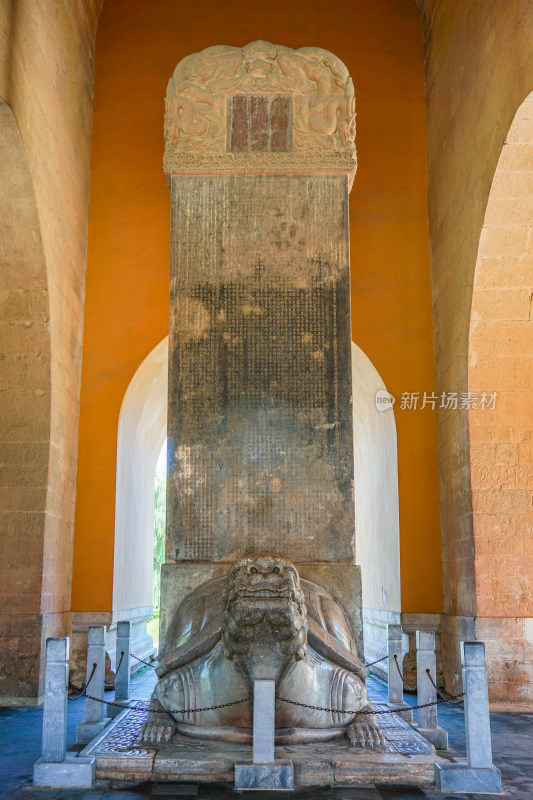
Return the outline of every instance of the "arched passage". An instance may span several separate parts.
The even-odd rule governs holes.
[[[532,295],[533,281],[533,92],[518,109],[503,146],[489,196],[479,247],[474,281],[470,327],[468,389],[477,407],[469,409],[471,479],[475,563],[476,637],[486,642],[491,701],[498,703],[533,703],[533,602],[531,594],[531,577],[533,572],[533,341]]]
[[[356,558],[362,570],[362,586],[365,656],[367,661],[372,661],[381,656],[386,640],[386,624],[400,623],[401,601],[397,440],[393,406],[378,410],[375,397],[378,391],[386,392],[386,388],[377,370],[359,347],[352,342],[352,379],[354,442]]]
[[[2,337],[2,405],[0,419],[1,465],[0,537],[1,563],[0,628],[2,632],[0,643],[0,694],[3,703],[20,705],[35,704],[42,694],[41,659],[45,637],[55,633],[53,616],[46,618],[46,611],[50,609],[55,573],[53,542],[46,545],[45,538],[49,515],[47,505],[50,449],[51,365],[47,274],[33,185],[26,153],[14,115],[8,104],[0,99],[0,240],[1,244],[0,295]]]
[[[168,357],[168,338],[166,337],[147,356],[136,371],[125,394],[121,408],[118,427],[113,588],[113,622],[123,618],[130,619],[136,626],[134,633],[137,654],[151,650],[153,644],[145,631],[146,620],[152,615],[153,545],[154,517],[154,471],[166,435],[167,415]]]

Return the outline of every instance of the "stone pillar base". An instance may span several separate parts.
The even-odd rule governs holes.
[[[100,735],[111,719],[108,718],[101,722],[90,723],[84,722],[78,724],[76,731],[76,744],[87,744],[93,740],[96,736]]]
[[[435,784],[442,792],[457,793],[501,793],[501,773],[496,767],[482,768],[476,768],[470,767],[466,764],[453,763],[451,764],[435,764]]]
[[[65,760],[61,762],[45,762],[39,759],[34,763],[33,780],[33,786],[38,787],[67,788],[92,788],[95,780],[95,767],[96,761],[95,757],[80,757],[74,754],[67,753]]]
[[[448,749],[448,735],[447,731],[440,727],[434,728],[421,728],[416,723],[412,723],[412,727],[422,736],[432,743],[436,749],[443,750]]]
[[[235,790],[239,791],[248,790],[269,790],[290,791],[294,790],[294,769],[292,761],[287,761],[277,760],[272,763],[264,764],[253,763],[235,764]]]

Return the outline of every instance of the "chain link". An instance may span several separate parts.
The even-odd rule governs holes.
[[[155,669],[155,668],[152,663],[146,661],[138,657],[132,653],[129,655],[139,662],[144,664],[149,667],[153,669]],[[154,660],[156,659],[151,659]]]
[[[112,685],[115,681],[116,676],[120,668],[125,654],[124,651],[121,651],[120,658],[119,662],[116,668],[114,677],[110,680],[109,681],[105,680],[105,684],[108,685]]]
[[[92,670],[90,675],[86,683],[83,687],[79,688],[74,686],[70,684],[67,688],[70,690],[74,690],[78,693],[68,698],[71,702],[78,699],[86,694],[86,690],[90,683],[94,675],[97,668],[97,664],[95,661],[92,666]]]
[[[416,686],[414,687],[409,686],[405,681],[398,662],[398,658],[396,654],[394,654],[394,660],[403,685],[408,691],[412,692],[416,692],[417,688]]]
[[[443,703],[438,701],[424,704],[421,704],[399,709],[373,710],[345,710],[322,707],[312,705],[303,703],[278,696],[276,696],[276,700],[306,708],[327,712],[339,714],[362,715],[382,715],[398,713],[401,714],[408,710],[414,710],[438,705]]]
[[[134,701],[136,705],[127,705],[87,695],[86,690],[94,675],[97,666],[94,662],[92,671],[88,680],[83,689],[79,690],[79,694],[69,699],[74,700],[84,695],[89,699],[106,705],[124,709],[143,711],[152,714],[180,714],[197,713],[220,709],[252,701],[251,697],[244,698],[226,703],[204,707],[167,710],[163,709],[149,709],[149,701]],[[359,710],[353,709],[345,710],[318,706],[288,699],[277,695],[276,700],[300,707],[323,712],[358,716],[367,715],[382,715],[398,713],[403,713],[404,709],[368,710]],[[440,699],[442,700],[408,707],[412,710],[420,709],[438,705],[443,703],[461,704],[456,702],[465,696],[464,692],[447,698],[438,688],[433,680],[428,668],[426,672]],[[417,687],[410,687],[405,682],[398,663],[397,655],[394,655],[395,664],[405,687],[411,691],[415,691]],[[155,669],[152,664],[130,653],[133,658],[142,663]],[[380,659],[364,666],[367,667],[385,660],[389,657],[385,656]],[[118,672],[125,654],[122,650],[120,660],[117,668]]]
[[[429,669],[426,669],[426,673],[431,683],[436,691],[438,696],[442,698],[443,702],[452,703],[452,704],[461,705],[461,698],[465,697],[465,692],[461,692],[460,694],[447,696],[440,691],[432,677]]]
[[[147,703],[151,701],[134,701],[136,705],[126,705],[110,701],[103,700],[103,699],[86,695],[87,699],[102,703],[106,705],[130,710],[145,711],[152,714],[178,714],[197,713],[224,708],[251,701],[250,697],[217,705],[206,707],[187,709],[174,709],[170,710],[160,709],[151,709],[148,707],[144,707],[138,704]]]
[[[365,663],[363,666],[366,668],[374,665],[380,663],[385,660],[388,659],[388,655],[386,655],[381,658],[375,661],[369,663]]]
[[[134,701],[135,705],[126,705],[106,700],[88,695],[86,695],[87,699],[93,700],[106,705],[129,710],[144,711],[151,714],[176,714],[199,713],[228,707],[243,703],[252,701],[251,697],[244,698],[226,703],[205,707],[195,708],[173,709],[169,710],[163,709],[151,709],[146,704],[151,701]],[[361,716],[366,715],[374,716],[400,713],[404,713],[406,709],[366,710],[353,709],[345,710],[318,706],[288,699],[280,696],[275,696],[276,700],[309,709],[330,713]],[[409,706],[409,710],[414,710],[438,705],[444,702],[453,702],[445,698],[443,701],[439,701],[411,706]]]

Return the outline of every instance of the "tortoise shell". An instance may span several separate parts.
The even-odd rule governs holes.
[[[224,591],[227,579],[223,576],[204,583],[183,600],[167,633],[165,645],[166,654],[155,670],[160,677],[174,669],[208,653],[221,640],[221,628],[224,611]],[[300,579],[300,585],[305,598],[308,624],[308,642],[313,649],[330,661],[364,678],[369,674],[358,658],[356,644],[344,611],[340,604],[320,586],[308,580]]]

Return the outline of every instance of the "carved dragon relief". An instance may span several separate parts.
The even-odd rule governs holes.
[[[189,56],[180,62],[168,84],[165,105],[165,145],[164,170],[167,175],[185,172],[204,171],[314,171],[340,172],[354,176],[356,168],[355,135],[355,99],[352,81],[345,66],[336,56],[320,48],[308,47],[295,50],[261,41],[257,41],[243,47],[215,46]],[[257,95],[289,95],[292,99],[292,152],[228,152],[228,100],[238,94]]]

